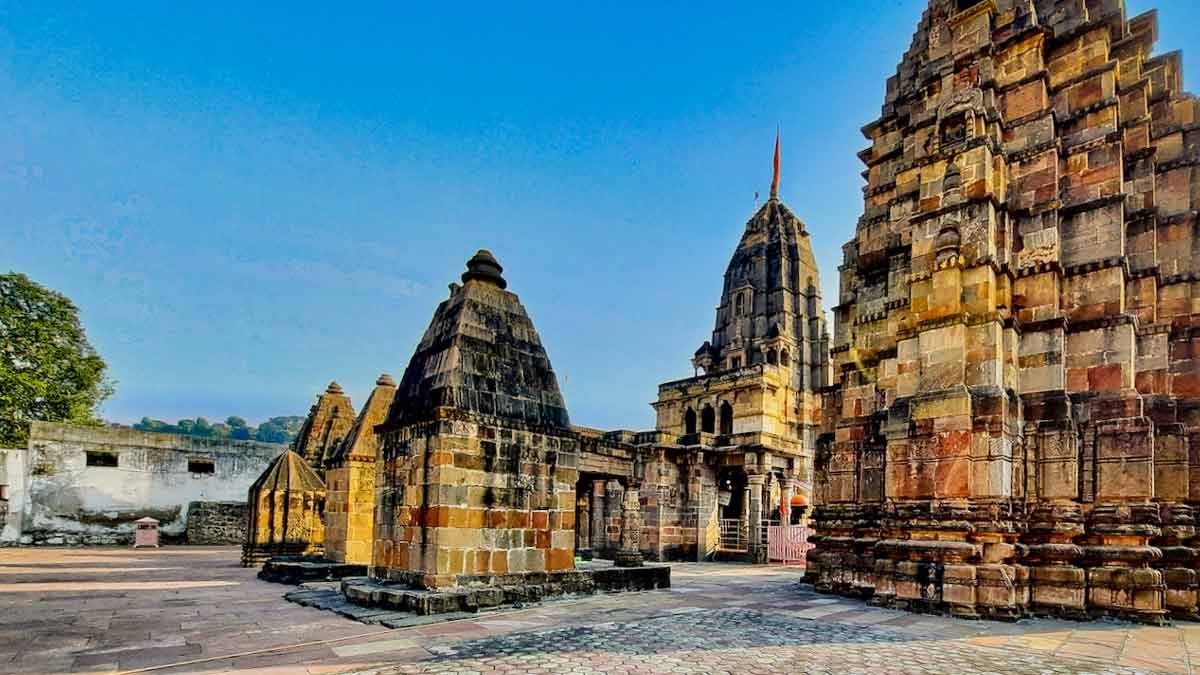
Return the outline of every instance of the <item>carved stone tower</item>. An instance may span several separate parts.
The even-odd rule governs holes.
[[[1200,497],[1189,481],[1200,416],[1196,351],[1200,257],[1195,215],[1200,204],[1200,104],[1181,89],[1181,55],[1150,56],[1158,28],[1154,12],[1128,20],[1122,0],[931,0],[896,75],[889,80],[881,117],[867,125],[865,208],[854,239],[845,245],[833,352],[838,382],[827,394],[827,422],[818,461],[818,549],[810,554],[810,571],[820,590],[870,595],[880,604],[988,616],[1115,614],[1157,622],[1168,612],[1196,614],[1192,502]]]

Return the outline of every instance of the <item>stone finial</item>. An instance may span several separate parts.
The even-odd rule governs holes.
[[[344,393],[342,387],[335,381],[331,381],[327,388],[326,393],[340,395]]]
[[[778,190],[780,178],[780,146],[781,134],[777,129],[777,136],[775,146],[773,164],[773,177],[770,190],[770,200],[778,200]]]
[[[376,382],[376,386],[396,386],[395,382],[391,375],[387,373],[382,373],[379,377]]]
[[[467,272],[463,273],[462,278],[463,283],[473,280],[479,280],[494,284],[503,289],[507,287],[507,283],[502,276],[503,268],[489,250],[481,249],[467,262]]]

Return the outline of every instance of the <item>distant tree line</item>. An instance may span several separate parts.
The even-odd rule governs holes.
[[[208,438],[238,440],[250,440],[273,443],[290,443],[298,433],[306,418],[297,416],[283,416],[270,418],[257,426],[249,426],[243,418],[231,415],[222,423],[211,423],[203,417],[179,420],[174,424],[146,417],[132,426],[137,431],[177,434]]]

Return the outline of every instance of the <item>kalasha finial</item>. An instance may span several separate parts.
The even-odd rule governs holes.
[[[331,381],[327,388],[326,393],[333,394],[339,394],[339,395],[344,393],[342,387],[335,381]]]
[[[461,276],[464,284],[472,280],[478,280],[487,282],[497,285],[502,289],[507,288],[507,283],[502,276],[503,269],[489,250],[481,249],[467,262],[467,271]]]
[[[376,386],[396,386],[395,382],[391,375],[386,373],[382,373],[379,377],[376,382]]]
[[[780,132],[777,128],[777,136],[775,145],[773,165],[773,178],[770,190],[770,200],[778,200],[778,191],[780,176]]]

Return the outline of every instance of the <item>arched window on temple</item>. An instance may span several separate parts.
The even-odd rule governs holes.
[[[706,404],[702,410],[701,415],[701,432],[710,434],[715,432],[715,414],[711,405]]]
[[[733,433],[733,410],[731,405],[727,402],[722,402],[720,408],[720,434],[728,435]]]
[[[780,349],[779,360],[780,365],[787,367],[791,365],[790,358],[790,351],[785,347]]]
[[[685,427],[685,434],[696,434],[696,412],[689,406],[685,413],[684,419]]]
[[[739,292],[735,297],[735,316],[739,317],[745,315],[745,294]]]
[[[778,358],[776,350],[773,348],[767,350],[766,355],[766,360],[768,364],[772,365],[776,365],[778,362]]]

